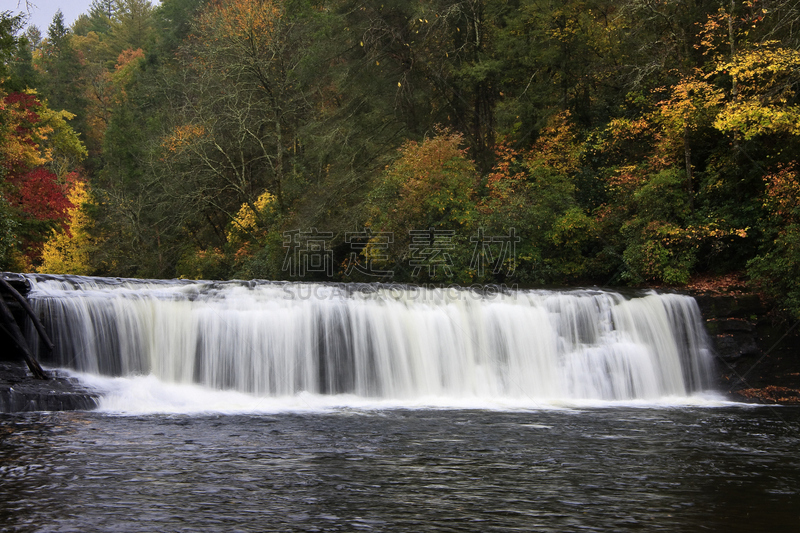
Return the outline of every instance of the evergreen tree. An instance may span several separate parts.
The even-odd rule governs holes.
[[[71,42],[71,31],[65,26],[63,13],[58,10],[48,28],[47,36],[42,45],[41,57],[36,61],[42,74],[41,91],[42,96],[47,99],[49,106],[54,109],[65,110],[76,116],[73,126],[79,133],[86,135],[86,103],[82,85],[79,81],[82,75],[82,68],[80,59]]]

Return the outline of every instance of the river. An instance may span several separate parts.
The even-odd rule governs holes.
[[[629,531],[797,531],[800,515],[800,408],[721,405],[687,406],[552,408],[537,410],[339,408],[317,411],[264,414],[170,414],[128,415],[111,412],[4,414],[0,419],[0,520],[3,531]]]

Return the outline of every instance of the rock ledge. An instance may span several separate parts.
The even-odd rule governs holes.
[[[24,364],[13,362],[0,362],[0,413],[7,413],[37,411],[65,411],[94,409],[98,404],[98,394],[84,387],[75,379],[67,376],[57,371],[47,371],[52,377],[48,380],[40,380],[32,378]]]

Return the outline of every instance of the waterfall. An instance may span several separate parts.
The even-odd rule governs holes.
[[[432,396],[623,400],[684,396],[705,389],[712,368],[709,345],[695,301],[687,296],[649,292],[631,297],[600,289],[562,291],[437,288],[406,286],[252,282],[146,281],[66,276],[31,276],[30,302],[45,324],[56,346],[52,357],[37,349],[43,363],[106,376],[152,375],[165,382],[200,385],[262,396],[284,396],[304,392],[327,395],[344,393],[373,398],[411,398]],[[37,344],[36,335],[29,333],[30,343]]]

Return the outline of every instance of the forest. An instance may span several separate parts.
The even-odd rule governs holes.
[[[246,279],[457,284],[515,284],[522,287],[579,285],[683,287],[698,276],[740,275],[755,289],[779,298],[783,308],[800,318],[800,8],[798,0],[705,1],[701,0],[161,0],[98,0],[68,28],[59,12],[47,29],[27,25],[25,9],[0,14],[0,270],[151,278]]]

